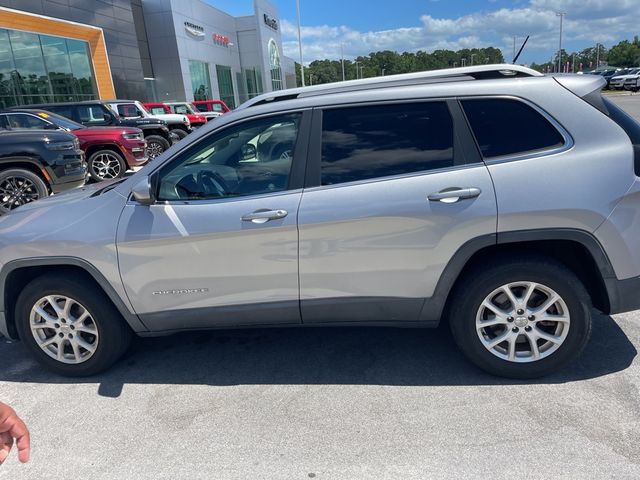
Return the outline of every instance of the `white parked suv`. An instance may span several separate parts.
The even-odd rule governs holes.
[[[627,79],[636,76],[640,73],[640,68],[633,68],[628,70],[623,74],[617,75],[612,77],[609,83],[609,89],[621,89],[625,88],[625,83]]]
[[[123,118],[148,118],[159,119],[165,121],[171,131],[177,135],[181,140],[193,131],[190,121],[186,115],[178,114],[151,114],[141,102],[132,100],[111,100],[106,103]]]

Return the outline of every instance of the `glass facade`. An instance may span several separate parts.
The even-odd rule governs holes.
[[[195,101],[212,99],[210,78],[209,71],[209,64],[201,61],[189,60],[189,68],[192,86],[193,95]]]
[[[88,44],[82,41],[7,29],[0,29],[0,108],[37,103],[88,100],[97,98],[94,75],[91,64]]]
[[[230,109],[234,109],[236,107],[234,90],[231,69],[229,66],[216,65],[217,78],[220,95],[220,99],[224,101]]]
[[[272,88],[274,91],[283,89],[283,85],[281,68],[279,51],[275,40],[271,39],[268,46],[269,58],[271,73]]]

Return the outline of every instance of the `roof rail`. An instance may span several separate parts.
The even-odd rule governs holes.
[[[282,101],[336,93],[341,93],[361,90],[436,83],[521,77],[543,76],[543,74],[532,69],[518,65],[506,64],[494,64],[457,68],[452,68],[405,74],[393,75],[325,84],[320,85],[269,92],[253,98],[240,105],[237,109],[242,109],[254,106],[266,104],[277,101]]]

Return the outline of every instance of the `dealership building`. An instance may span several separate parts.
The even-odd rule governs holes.
[[[139,99],[145,101],[185,101],[222,98],[232,108],[261,93],[294,87],[296,82],[294,61],[283,56],[279,14],[276,8],[266,0],[254,0],[254,15],[234,17],[201,0],[0,0],[0,107],[25,104],[115,98]]]

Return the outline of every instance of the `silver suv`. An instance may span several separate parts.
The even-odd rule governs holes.
[[[327,326],[356,325],[434,327],[446,318],[461,349],[478,367],[497,375],[524,379],[548,374],[578,356],[590,337],[592,306],[607,314],[640,308],[640,125],[599,94],[605,79],[584,75],[548,76],[514,65],[496,65],[385,77],[269,93],[255,98],[172,147],[157,160],[126,180],[89,187],[27,205],[0,219],[0,331],[9,338],[20,338],[39,362],[64,375],[90,375],[107,368],[125,353],[133,333],[148,336],[188,330],[250,326]]]

